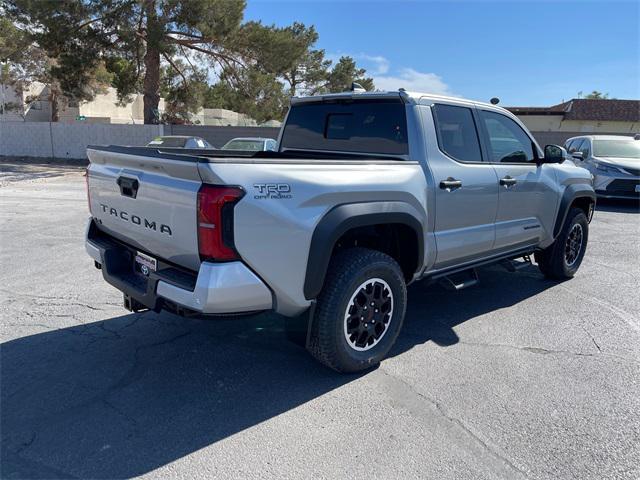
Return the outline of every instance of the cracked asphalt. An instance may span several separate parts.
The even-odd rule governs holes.
[[[495,266],[480,270],[481,285],[455,294],[423,283],[410,286],[407,321],[392,355],[377,369],[361,375],[338,375],[320,366],[301,348],[285,340],[283,319],[273,314],[211,321],[185,319],[166,313],[129,314],[121,306],[121,294],[105,283],[83,249],[83,232],[87,211],[82,171],[76,167],[0,164],[0,310],[1,478],[258,478],[424,478],[591,479],[640,477],[640,215],[636,205],[607,203],[600,206],[591,225],[589,249],[577,277],[565,283],[546,281],[534,266],[513,274]]]

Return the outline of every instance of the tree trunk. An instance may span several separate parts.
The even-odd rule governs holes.
[[[158,19],[156,9],[155,0],[147,0],[145,7],[146,13],[146,52],[144,57],[145,73],[143,87],[144,124],[157,124],[159,121],[159,112],[158,110],[160,97],[159,93],[160,87],[160,51],[159,47],[162,36],[162,28]]]
[[[59,122],[59,104],[58,106],[59,96],[57,90],[52,86],[50,86],[49,100],[51,111],[51,122]]]
[[[147,50],[144,58],[145,70],[145,75],[143,84],[144,124],[156,124],[159,120],[159,114],[158,110],[160,97],[159,93],[160,83],[160,54],[158,49],[147,46]]]

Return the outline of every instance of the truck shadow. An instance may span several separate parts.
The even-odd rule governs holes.
[[[275,315],[236,318],[222,321],[204,321],[184,319],[167,314],[144,313],[127,315],[65,329],[54,330],[6,342],[1,346],[2,468],[4,478],[126,478],[144,474],[251,427],[269,429],[264,422],[366,375],[339,375],[319,365],[301,348],[286,340],[283,318]],[[447,292],[436,286],[415,285],[410,288],[409,308],[405,326],[392,355],[398,355],[429,340],[446,347],[459,341],[453,327],[485,313],[517,303],[552,286],[532,268],[514,275],[495,268],[481,270],[481,286],[462,292]]]

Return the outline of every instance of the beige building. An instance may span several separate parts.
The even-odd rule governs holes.
[[[73,123],[78,122],[89,123],[140,124],[144,123],[143,108],[143,96],[139,94],[134,97],[132,102],[119,106],[115,88],[108,88],[106,93],[97,95],[92,101],[84,102],[62,101],[58,102],[58,109],[59,123]],[[47,122],[51,120],[51,105],[49,91],[49,87],[45,84],[34,82],[21,95],[8,86],[0,86],[0,100],[5,106],[4,114],[0,116],[0,121],[8,121]],[[164,99],[160,99],[160,111],[164,110]],[[10,104],[15,108],[7,108]]]
[[[137,94],[131,102],[124,105],[119,105],[115,88],[108,88],[106,93],[97,95],[91,102],[59,102],[58,118],[60,123],[96,123],[119,124],[144,124],[143,106],[143,95]],[[48,122],[51,118],[51,107],[49,96],[48,86],[36,82],[31,84],[28,90],[19,95],[13,89],[0,85],[0,99],[6,107],[10,104],[19,108],[5,108],[5,114],[0,116],[0,121],[7,121]],[[196,114],[191,116],[191,121],[195,124],[217,126],[257,126],[256,121],[247,115],[229,110],[221,109],[202,109]],[[165,110],[165,101],[161,97],[159,105],[160,114]],[[269,121],[264,126],[281,126],[279,121]]]
[[[48,100],[49,95],[48,86],[38,83],[32,83],[21,95],[10,87],[0,84],[0,121],[28,121],[32,122],[49,121],[51,117],[51,106]]]
[[[640,132],[640,100],[627,100],[573,99],[569,101],[549,107],[505,107],[519,117],[531,132],[572,132],[598,134],[634,134]]]
[[[71,123],[79,121],[91,123],[132,124],[144,124],[144,110],[143,95],[139,94],[133,97],[133,101],[123,105],[119,105],[115,88],[108,88],[106,93],[97,95],[92,101],[86,102],[71,102],[67,105],[61,106],[59,113],[59,121],[65,123]],[[160,98],[159,106],[160,113],[164,110],[164,99]]]

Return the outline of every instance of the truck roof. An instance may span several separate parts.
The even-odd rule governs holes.
[[[293,97],[290,104],[308,103],[325,101],[329,101],[335,99],[377,99],[392,98],[401,99],[406,102],[415,104],[424,103],[424,101],[444,101],[464,105],[480,105],[493,108],[505,109],[489,103],[470,100],[461,97],[449,96],[423,92],[408,91],[401,89],[397,91],[354,92],[350,91],[303,97]]]

